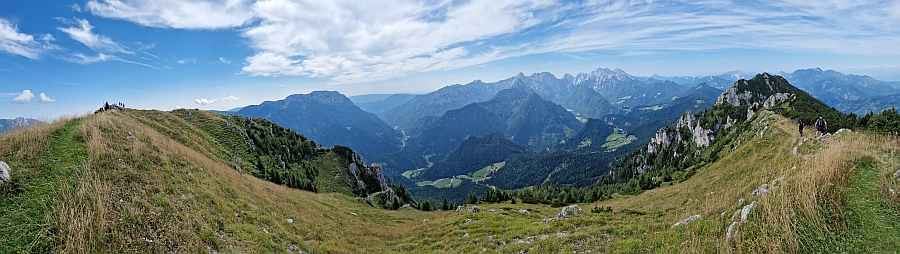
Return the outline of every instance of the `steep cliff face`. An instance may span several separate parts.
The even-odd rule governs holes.
[[[363,161],[362,157],[355,153],[350,156],[350,162],[348,166],[349,174],[345,175],[345,179],[350,186],[357,189],[363,189],[370,193],[380,192],[389,189],[387,182],[385,180],[382,168],[377,165],[367,165],[365,161]]]
[[[729,89],[720,94],[712,108],[701,112],[685,111],[674,126],[666,126],[658,130],[644,149],[633,151],[618,162],[609,178],[620,176],[620,180],[600,180],[607,182],[623,181],[622,176],[639,176],[643,188],[651,185],[644,185],[661,179],[686,178],[693,174],[690,169],[702,164],[716,160],[720,151],[727,147],[736,145],[741,143],[733,141],[756,126],[752,123],[760,118],[758,113],[765,111],[774,113],[781,109],[786,114],[797,114],[814,109],[818,111],[826,106],[798,100],[799,96],[809,96],[789,84],[781,77],[764,73],[748,80],[739,80]],[[804,106],[795,108],[795,104]]]

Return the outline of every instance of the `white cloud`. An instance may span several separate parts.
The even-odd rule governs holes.
[[[45,93],[41,93],[39,94],[40,98],[40,103],[45,104],[55,103],[57,101],[54,99],[52,99],[45,95]]]
[[[207,105],[215,103],[217,100],[218,99],[213,99],[211,100],[207,99],[203,98],[205,99],[197,99],[195,100],[195,104],[202,105]]]
[[[71,39],[75,40],[96,51],[100,51],[110,53],[122,53],[133,54],[124,47],[114,42],[109,38],[104,36],[92,33],[93,28],[87,20],[83,19],[75,19],[78,24],[78,27],[59,28],[57,29],[69,35]]]
[[[230,95],[230,96],[223,98],[223,100],[230,101],[237,101],[241,100],[239,98],[234,96],[235,95]]]
[[[150,27],[167,27],[183,29],[216,29],[238,27],[250,23],[254,17],[251,10],[249,0],[224,0],[202,1],[167,0],[144,1],[136,0],[91,0],[86,3],[85,8],[95,15],[110,18],[126,20]]]
[[[74,11],[79,13],[82,12],[82,8],[77,4],[72,4],[70,8]]]
[[[51,50],[56,48],[56,46],[48,42],[53,40],[52,35],[46,34],[39,35],[39,39],[36,41],[34,36],[28,34],[20,33],[17,26],[4,19],[0,18],[0,53],[5,52],[10,54],[17,55],[32,59],[38,59],[40,55],[47,50]]]
[[[223,57],[219,57],[219,61],[225,64],[231,64],[231,61]]]
[[[23,92],[13,99],[12,102],[14,104],[23,104],[31,102],[34,97],[33,93],[29,90],[23,90]]]
[[[257,76],[302,76],[330,78],[333,83],[357,83],[383,80],[423,72],[455,69],[520,56],[548,53],[607,51],[622,57],[670,51],[694,51],[739,49],[818,52],[840,54],[877,55],[883,54],[900,55],[896,48],[900,41],[900,6],[896,1],[804,0],[756,1],[637,1],[623,0],[568,2],[552,0],[497,0],[493,1],[411,0],[360,1],[344,0],[323,1],[309,0],[206,0],[184,1],[90,0],[84,7],[96,15],[126,20],[147,26],[194,29],[237,28],[255,52],[243,61],[242,73]]]

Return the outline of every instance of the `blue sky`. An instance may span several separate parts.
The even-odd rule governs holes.
[[[889,80],[900,79],[900,1],[790,0],[762,1],[600,1],[506,0],[478,1],[427,0],[343,1],[267,0],[83,0],[75,1],[0,1],[0,118],[28,117],[44,119],[93,111],[105,101],[126,103],[127,107],[168,110],[176,108],[227,109],[317,90],[336,90],[348,95],[403,92],[425,93],[447,85],[475,80],[494,81],[525,73],[548,71],[558,76],[603,68],[620,68],[633,75],[714,75],[733,70],[748,72],[775,72],[817,67]]]

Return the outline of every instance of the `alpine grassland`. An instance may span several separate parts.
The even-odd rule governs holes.
[[[261,253],[299,251],[306,253],[615,253],[771,253],[892,252],[900,249],[900,199],[895,192],[899,190],[900,148],[897,136],[860,131],[841,132],[823,137],[800,136],[791,120],[770,111],[759,111],[744,131],[729,139],[715,161],[697,168],[689,178],[664,182],[661,186],[635,195],[612,194],[612,198],[597,202],[577,204],[583,211],[577,215],[556,219],[561,208],[538,204],[526,204],[516,199],[500,203],[466,204],[464,208],[425,212],[410,208],[390,210],[368,204],[358,188],[347,185],[342,173],[348,168],[339,150],[316,149],[276,171],[267,168],[277,162],[262,145],[248,146],[247,135],[227,127],[243,121],[205,111],[154,111],[128,110],[57,120],[50,124],[28,127],[0,136],[0,159],[10,164],[13,179],[0,187],[0,253],[35,252],[88,253],[102,252],[155,253]],[[295,178],[268,175],[293,169],[306,170]],[[276,126],[252,120],[252,125],[287,135]]]

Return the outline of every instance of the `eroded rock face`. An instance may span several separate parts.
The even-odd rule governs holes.
[[[10,181],[11,178],[10,173],[11,175],[11,170],[7,163],[0,161],[0,184],[3,184]]]
[[[707,147],[714,139],[714,130],[704,129],[701,124],[696,118],[692,111],[688,110],[681,116],[676,124],[676,129],[687,128],[691,131],[692,135],[692,141],[699,147]]]
[[[774,106],[778,103],[782,102],[789,99],[795,95],[788,93],[777,93],[775,94],[770,96],[764,101],[763,106],[766,110]]]
[[[741,92],[743,93],[738,93],[736,88],[730,88],[718,96],[717,100],[715,105],[720,105],[726,103],[730,104],[734,106],[741,106],[743,101],[744,102],[751,100],[753,96],[751,92],[747,91]],[[746,84],[747,82],[745,79],[744,83]]]
[[[677,141],[681,141],[681,137],[674,131],[663,128],[657,131],[654,137],[651,137],[651,141],[648,145],[648,153],[654,153],[661,148],[670,146],[673,142]]]
[[[378,191],[388,190],[389,188],[387,183],[384,177],[382,168],[377,165],[368,166],[359,154],[353,153],[350,159],[350,163],[348,166],[349,175],[345,175],[345,180],[350,184],[365,188],[367,187],[363,178],[369,179],[371,184],[372,177],[378,183]]]

